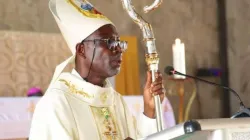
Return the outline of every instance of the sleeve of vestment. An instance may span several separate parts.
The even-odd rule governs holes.
[[[152,134],[157,132],[157,126],[156,119],[149,118],[142,113],[141,113],[137,119],[137,126],[139,131],[143,138],[144,137],[145,137]],[[162,103],[163,121],[163,129],[164,129],[175,126],[176,124],[173,109],[172,111],[172,107],[168,99],[168,98],[165,97]]]
[[[67,99],[62,91],[55,89],[53,89],[46,93],[38,103],[36,106],[35,111],[33,115],[31,126],[30,134],[29,136],[29,140],[73,140],[78,139],[76,134],[77,132],[76,126],[70,105],[68,103]]]
[[[139,131],[141,136],[139,137],[145,137],[152,134],[157,132],[157,128],[156,119],[149,118],[142,113],[141,113],[137,119],[137,125],[138,131]]]

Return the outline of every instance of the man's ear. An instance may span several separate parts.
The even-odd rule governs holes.
[[[76,46],[76,54],[85,58],[86,58],[85,51],[85,47],[83,43],[78,43]]]

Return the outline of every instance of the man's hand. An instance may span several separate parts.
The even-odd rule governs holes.
[[[163,101],[164,97],[166,91],[163,84],[162,76],[160,72],[155,73],[155,78],[156,78],[154,82],[152,84],[152,73],[148,71],[147,74],[147,79],[146,84],[144,88],[144,96],[143,94],[144,102],[144,115],[145,115],[150,118],[155,118],[155,112],[154,97],[152,96],[156,95],[160,95],[161,102]]]

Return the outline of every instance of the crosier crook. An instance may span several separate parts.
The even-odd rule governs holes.
[[[159,57],[156,49],[155,40],[153,32],[152,26],[141,17],[135,10],[132,4],[131,0],[121,0],[124,8],[135,23],[139,26],[142,31],[143,35],[143,41],[145,44],[147,48],[147,54],[145,55],[145,59],[149,69],[151,71],[152,75],[152,80],[154,83],[155,79],[155,72],[159,71],[158,70]],[[163,130],[163,121],[161,104],[160,97],[159,95],[154,95],[155,109],[156,114],[157,130],[158,132]],[[157,8],[162,2],[162,0],[155,0],[153,4],[149,6],[144,7],[144,12],[146,13]]]

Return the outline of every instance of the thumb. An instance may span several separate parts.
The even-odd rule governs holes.
[[[150,87],[152,82],[152,75],[151,71],[147,71],[147,75],[146,84],[145,86],[148,87]]]

